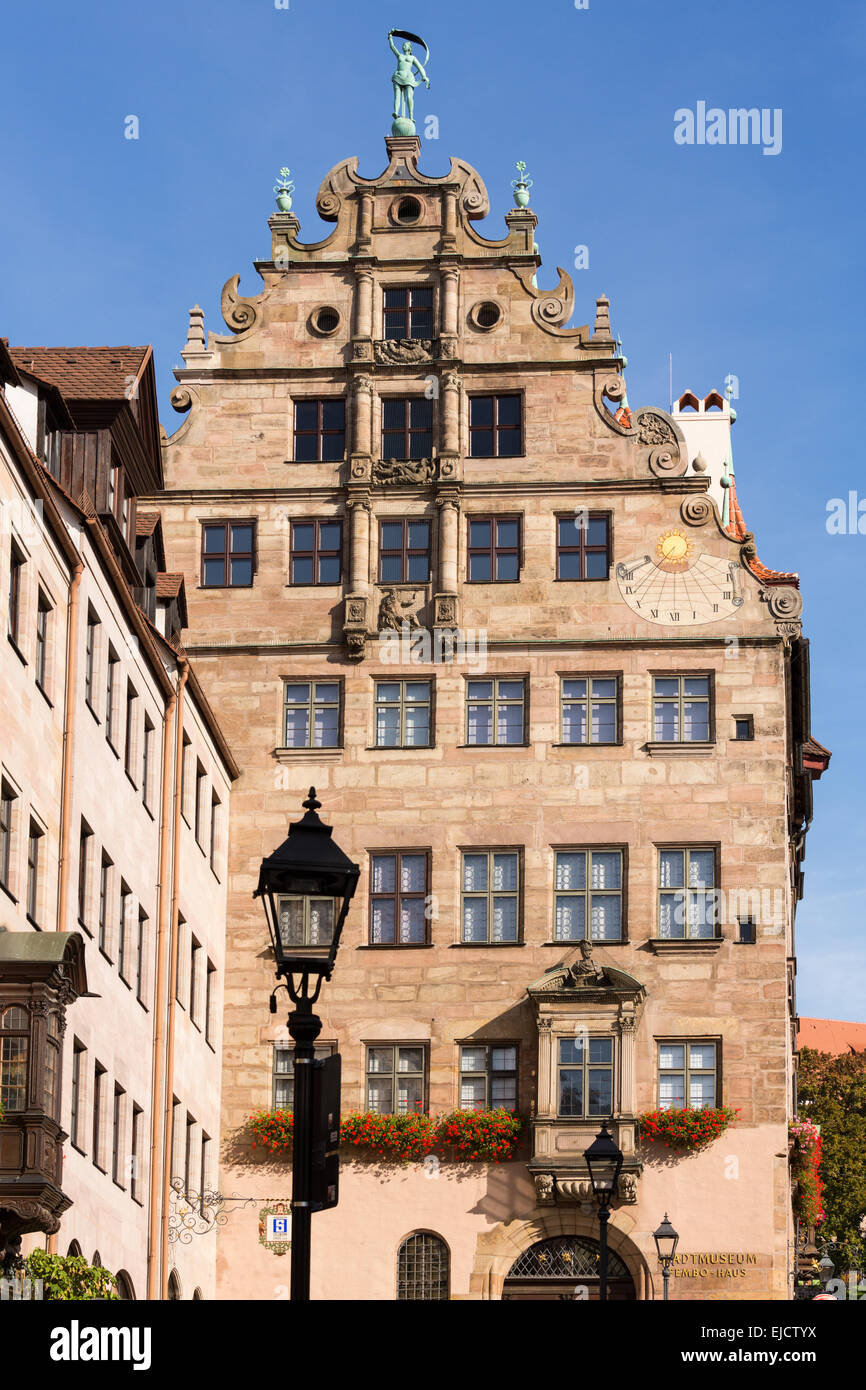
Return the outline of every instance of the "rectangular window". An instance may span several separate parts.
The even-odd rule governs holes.
[[[88,919],[90,859],[93,836],[92,831],[82,819],[80,830],[78,874],[78,921],[89,933]]]
[[[41,588],[38,590],[36,632],[36,681],[43,693],[47,693],[48,671],[48,642],[49,620],[53,608]]]
[[[294,416],[294,460],[300,462],[341,461],[345,454],[345,429],[346,423],[345,400],[341,398],[296,401]]]
[[[559,1038],[558,1043],[558,1115],[565,1118],[583,1118],[612,1115],[613,1038],[587,1037],[579,1035],[574,1038]]]
[[[107,740],[114,748],[115,740],[116,710],[115,708],[116,696],[117,671],[119,664],[119,659],[113,648],[109,643],[107,669],[105,727]]]
[[[418,460],[431,458],[433,445],[433,400],[423,397],[385,398],[382,402],[382,460]]]
[[[14,819],[15,804],[17,796],[8,783],[3,780],[0,792],[0,883],[11,895],[11,884],[13,859],[12,854]]]
[[[384,290],[384,339],[433,339],[433,291],[431,287],[411,287],[390,287]]]
[[[125,982],[129,983],[127,976],[128,950],[127,935],[130,927],[129,918],[129,912],[131,901],[131,892],[126,883],[121,880],[120,891],[120,908],[118,934],[118,953],[117,962],[119,975]]]
[[[140,906],[138,912],[136,951],[136,997],[140,1002],[145,1003],[144,991],[145,979],[148,917]]]
[[[717,1049],[714,1043],[684,1041],[680,1042],[659,1042],[658,1047],[658,1070],[659,1080],[658,1105],[660,1110],[712,1107],[716,1106],[717,1060]]]
[[[134,780],[135,760],[135,738],[137,722],[137,693],[132,685],[128,681],[126,696],[125,743],[124,758],[125,770],[128,776]]]
[[[517,1106],[517,1047],[513,1045],[498,1046],[473,1044],[460,1047],[460,1091],[459,1106],[460,1110],[479,1111],[502,1109],[514,1113]]]
[[[421,945],[427,941],[426,903],[427,899],[428,858],[426,853],[395,852],[371,855],[370,884],[370,943],[376,945]]]
[[[519,579],[521,526],[519,517],[473,517],[468,517],[468,578],[470,582],[514,582]]]
[[[217,859],[219,848],[220,814],[221,804],[216,793],[212,788],[211,801],[210,828],[209,859],[211,869],[216,875],[217,869]]]
[[[618,690],[619,682],[617,677],[591,677],[569,678],[561,680],[561,740],[563,744],[585,745],[590,744],[615,744],[618,740]]]
[[[423,1112],[425,1108],[426,1052],[424,1046],[412,1045],[367,1046],[366,1082],[367,1100],[366,1109],[372,1112],[383,1114],[399,1114]]]
[[[189,811],[190,771],[192,756],[191,742],[185,731],[182,736],[181,771],[181,794],[180,801],[182,814],[189,824]]]
[[[151,774],[153,766],[153,742],[155,735],[155,727],[146,712],[144,718],[143,750],[142,761],[142,799],[145,807],[150,808],[151,798]]]
[[[737,939],[740,944],[756,944],[756,924],[753,918],[738,918],[738,935]]]
[[[12,542],[10,557],[10,567],[8,601],[8,635],[15,644],[19,645],[23,594],[23,584],[25,560],[18,548]]]
[[[342,576],[342,522],[338,520],[312,520],[308,521],[291,521],[290,583],[299,586],[326,586],[339,584]]]
[[[292,1044],[276,1042],[273,1049],[273,1105],[275,1109],[292,1111],[294,1107],[294,1050]],[[321,1060],[333,1054],[334,1045],[327,1043],[315,1045],[315,1058]]]
[[[61,1044],[59,1016],[56,1012],[48,1016],[44,1071],[44,1106],[46,1115],[55,1120],[59,1120],[61,1053],[60,1048]]]
[[[211,1191],[211,1163],[210,1154],[211,1138],[202,1130],[201,1140],[199,1190],[199,1206],[201,1214],[205,1215],[206,1205],[206,1195]]]
[[[124,1186],[123,1179],[125,1167],[125,1158],[124,1147],[125,1091],[115,1082],[114,1089],[113,1117],[112,1168],[112,1176],[114,1183],[120,1187]]]
[[[559,941],[620,941],[623,935],[623,854],[621,850],[596,849],[558,850],[555,856],[555,911],[554,940]]]
[[[39,913],[40,842],[44,833],[39,825],[31,818],[29,825],[27,871],[27,887],[26,908],[27,916],[33,925],[38,925]]]
[[[424,520],[405,519],[380,521],[379,534],[379,578],[381,583],[428,583],[430,576],[430,523]]]
[[[717,895],[715,891],[715,850],[706,848],[667,848],[659,850],[659,937],[663,939],[713,939],[717,933]]]
[[[141,1169],[143,1165],[141,1135],[143,1109],[133,1102],[132,1115],[130,1165],[130,1195],[136,1202],[140,1202],[143,1175]]]
[[[92,1112],[92,1161],[101,1171],[105,1171],[102,1162],[102,1110],[104,1102],[104,1090],[106,1069],[96,1060],[94,1072],[93,1107]]]
[[[200,967],[202,956],[202,947],[195,937],[191,935],[190,940],[190,966],[189,989],[189,1009],[190,1021],[197,1026],[199,1022],[199,1005]]]
[[[431,681],[376,681],[376,747],[429,747],[431,740]]]
[[[579,509],[571,515],[557,517],[557,580],[606,580],[609,574],[610,558],[609,537],[610,533],[609,516],[604,513],[589,513]]]
[[[98,631],[100,623],[92,608],[88,608],[87,621],[85,675],[85,694],[88,705],[95,711],[96,687],[96,676],[98,657]]]
[[[523,454],[522,421],[522,396],[516,394],[470,396],[470,456],[475,457],[513,457]]]
[[[24,1111],[27,1107],[28,1085],[29,1019],[28,1012],[20,1006],[11,1006],[0,1011],[0,1102],[7,1113]]]
[[[753,716],[735,717],[735,739],[738,741],[750,741],[754,739],[754,725]]]
[[[252,587],[255,564],[255,524],[252,520],[237,523],[227,522],[202,523],[201,583],[203,587]]]
[[[496,679],[490,680],[468,680],[467,685],[466,744],[478,746],[503,745],[520,745],[525,743],[525,683],[523,679]]]
[[[193,1177],[191,1173],[195,1123],[194,1119],[187,1111],[186,1118],[184,1153],[184,1191],[188,1199],[192,1193],[191,1182]]]
[[[279,897],[279,929],[283,944],[288,947],[321,947],[330,943],[333,935],[335,915],[335,903],[333,898],[323,897],[302,897],[293,895]]]
[[[690,676],[678,675],[653,678],[654,739],[659,742],[705,742],[710,740],[710,679],[708,675]]]
[[[285,747],[339,747],[340,721],[340,684],[336,682],[286,682],[284,687]]]
[[[202,763],[197,759],[196,766],[194,820],[194,831],[198,845],[203,846],[204,832],[203,818],[204,814],[204,797],[206,773]]]
[[[83,1077],[82,1070],[87,1051],[83,1046],[76,1037],[73,1041],[73,1049],[71,1075],[71,1103],[70,1134],[71,1142],[76,1148],[81,1149],[83,1140],[81,1132],[81,1118],[83,1095]]]
[[[215,979],[216,968],[208,958],[206,970],[205,993],[205,1039],[211,1045],[214,1038],[214,1010],[216,998],[216,983]]]
[[[185,991],[184,986],[186,974],[186,918],[178,911],[177,922],[177,954],[176,977],[176,1001],[185,1007],[184,997]]]
[[[517,942],[519,937],[519,854],[514,851],[467,851],[462,853],[462,939],[464,943],[478,943],[499,944]]]
[[[111,873],[113,865],[109,857],[103,852],[101,859],[99,893],[98,944],[101,951],[108,956],[110,943],[111,887]]]

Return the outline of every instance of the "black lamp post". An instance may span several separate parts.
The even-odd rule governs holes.
[[[593,1193],[598,1203],[599,1210],[601,1255],[600,1260],[600,1301],[607,1301],[607,1224],[609,1220],[611,1203],[617,1195],[619,1176],[623,1165],[624,1155],[610,1134],[605,1120],[600,1131],[593,1142],[585,1151],[584,1156],[589,1172]]]
[[[309,1301],[312,1149],[312,1067],[315,1057],[314,1043],[323,1025],[313,1009],[324,979],[330,979],[346,915],[361,871],[332,840],[332,828],[322,823],[317,814],[320,805],[311,786],[304,817],[289,827],[289,836],[275,852],[262,861],[259,880],[254,896],[263,898],[278,977],[285,977],[287,990],[296,1008],[288,1016],[288,1030],[294,1042],[294,1098],[291,1273],[291,1300]],[[272,1012],[277,1009],[272,995]]]
[[[664,1286],[664,1301],[668,1301],[669,1295],[669,1288],[670,1268],[673,1262],[678,1242],[678,1235],[665,1212],[664,1220],[653,1235],[657,1251],[658,1258],[662,1265]]]

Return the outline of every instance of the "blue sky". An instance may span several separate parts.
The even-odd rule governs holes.
[[[816,817],[808,839],[805,900],[798,914],[799,1012],[862,1020],[866,995],[862,861],[866,752],[857,731],[864,702],[864,650],[854,633],[863,584],[866,536],[827,534],[827,502],[866,492],[858,416],[864,329],[862,128],[866,11],[851,0],[702,3],[593,0],[581,11],[569,0],[421,4],[395,1],[275,0],[149,0],[148,5],[44,0],[7,12],[0,58],[6,131],[2,146],[0,332],[16,343],[153,343],[163,415],[170,432],[179,421],[166,402],[192,304],[202,304],[208,328],[223,332],[218,295],[227,276],[240,272],[242,295],[260,288],[251,261],[268,256],[273,183],[281,164],[292,168],[304,241],[327,234],[312,206],[322,175],[343,157],[356,153],[367,176],[382,169],[391,98],[387,29],[396,26],[422,34],[431,48],[431,90],[419,92],[418,114],[438,116],[439,139],[423,141],[422,169],[436,175],[456,153],[479,169],[491,195],[490,237],[503,235],[515,159],[524,159],[533,178],[544,286],[555,284],[555,265],[571,268],[576,245],[589,247],[589,269],[574,271],[578,322],[591,321],[596,294],[607,292],[628,359],[631,406],[668,403],[668,354],[673,353],[674,394],[721,387],[728,372],[739,378],[734,450],[740,499],[765,564],[801,572],[813,673],[813,733],[834,752],[830,771],[815,789]],[[782,152],[765,156],[759,146],[679,145],[673,140],[675,110],[708,106],[782,109]],[[123,138],[129,115],[139,118],[139,139]]]

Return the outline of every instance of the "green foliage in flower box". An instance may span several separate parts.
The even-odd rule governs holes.
[[[455,1111],[438,1119],[421,1112],[392,1115],[373,1112],[353,1112],[341,1118],[340,1145],[345,1149],[362,1151],[370,1155],[403,1163],[420,1161],[431,1152],[455,1161],[496,1163],[512,1159],[524,1125],[523,1119],[503,1109],[482,1111]],[[260,1110],[248,1117],[254,1148],[261,1147],[272,1153],[282,1153],[292,1148],[293,1118],[292,1112],[277,1110]]]
[[[644,1142],[659,1143],[684,1153],[698,1151],[707,1147],[735,1121],[738,1111],[729,1107],[705,1107],[699,1109],[683,1108],[659,1110],[644,1113],[638,1117],[639,1133]]]

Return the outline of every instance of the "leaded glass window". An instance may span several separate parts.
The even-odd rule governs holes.
[[[716,933],[718,895],[715,890],[715,852],[711,849],[659,849],[659,937],[663,939],[713,939]]]
[[[603,942],[621,940],[623,929],[623,859],[622,850],[558,850],[555,859],[555,914],[554,937],[555,941],[578,941],[586,939]]]
[[[513,851],[464,852],[462,861],[463,883],[462,905],[463,939],[464,943],[481,943],[500,944],[519,941],[519,854]]]
[[[398,1248],[397,1301],[440,1301],[449,1299],[449,1253],[445,1242],[437,1236],[424,1232],[416,1232],[405,1239]]]

